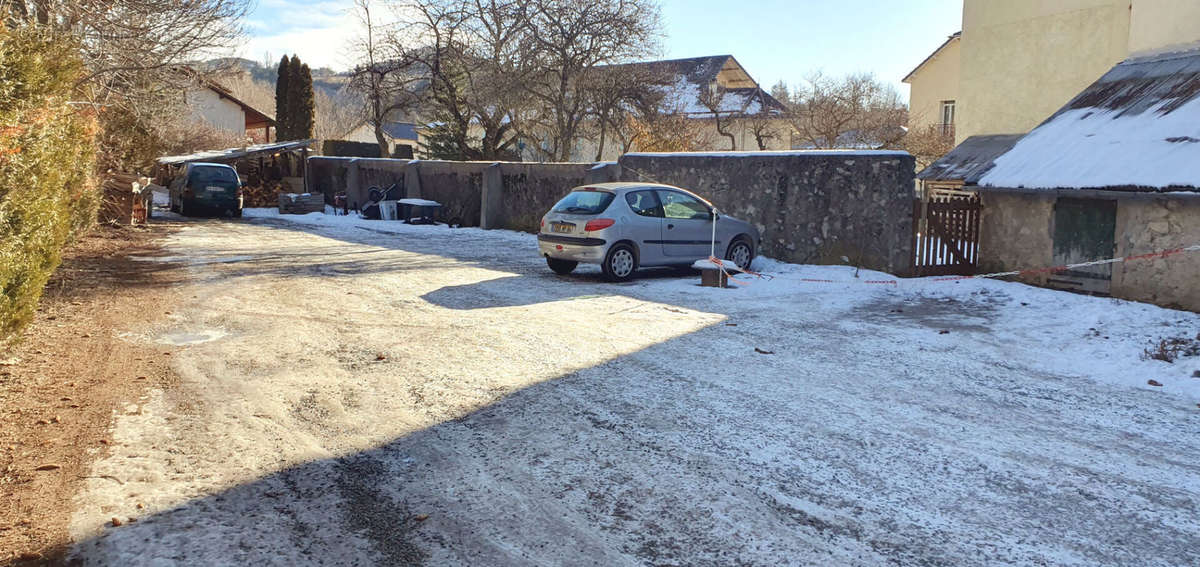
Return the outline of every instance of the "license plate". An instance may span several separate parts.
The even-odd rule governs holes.
[[[217,186],[208,186],[204,189],[210,193],[222,193],[226,192],[226,188]]]
[[[552,232],[561,233],[567,233],[572,232],[575,227],[575,224],[565,223],[552,223],[551,228]]]

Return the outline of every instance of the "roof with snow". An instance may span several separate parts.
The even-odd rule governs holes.
[[[995,159],[1011,149],[1023,135],[985,135],[969,137],[947,154],[919,172],[916,179],[928,181],[962,181],[968,184],[975,184],[981,176],[992,168]]]
[[[278,142],[266,144],[250,145],[243,148],[233,148],[221,150],[214,150],[202,151],[187,155],[160,157],[156,162],[166,165],[178,165],[191,162],[207,162],[224,163],[229,161],[261,154],[297,150],[309,147],[315,140],[309,140]]]
[[[667,79],[667,107],[674,106],[677,113],[699,117],[710,115],[714,112],[703,100],[701,94],[716,83],[725,90],[716,104],[717,112],[724,114],[738,114],[755,115],[763,112],[776,113],[787,109],[784,105],[760,87],[731,54],[602,66],[598,69],[638,69],[661,75]]]
[[[405,122],[387,122],[382,125],[383,132],[391,139],[408,140],[417,140],[418,136],[416,130],[416,124]]]
[[[1013,146],[1011,150],[995,159],[995,166],[978,180],[979,185],[986,187],[1050,189],[1102,189],[1132,191],[1197,191],[1200,186],[1200,45],[1187,50],[1128,59],[1117,65]]]
[[[417,129],[419,125],[411,122],[391,121],[387,121],[382,124],[382,129],[385,135],[392,140],[417,140],[418,136]],[[366,119],[362,119],[342,135],[343,138],[348,137],[354,132],[360,128],[367,127],[373,131],[373,129],[370,124]],[[436,124],[429,124],[428,127],[432,127]]]

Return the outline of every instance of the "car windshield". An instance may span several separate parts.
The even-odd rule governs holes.
[[[552,210],[554,212],[574,214],[598,214],[605,211],[614,198],[614,194],[609,192],[594,190],[578,190],[569,194],[557,203]]]
[[[236,174],[231,168],[217,167],[196,167],[191,170],[189,177],[189,185],[193,187],[203,187],[208,185],[227,186],[237,187],[238,181]]]

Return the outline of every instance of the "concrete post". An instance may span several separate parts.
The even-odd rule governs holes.
[[[501,211],[503,186],[503,178],[500,163],[493,163],[484,170],[481,191],[481,217],[480,226],[484,229],[496,229],[503,227],[503,220]]]
[[[420,164],[419,160],[412,160],[407,163],[404,172],[404,185],[406,198],[422,198],[422,194],[419,170]]]
[[[351,205],[357,208],[360,208],[365,205],[366,197],[360,185],[360,174],[358,160],[354,158],[347,163],[346,188],[347,198],[351,201]]]

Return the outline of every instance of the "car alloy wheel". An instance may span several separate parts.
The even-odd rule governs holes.
[[[609,250],[603,265],[605,275],[610,279],[616,281],[623,281],[628,280],[636,269],[636,257],[631,247],[626,244],[618,244]]]
[[[749,245],[743,241],[736,241],[730,248],[725,259],[732,261],[741,269],[748,269],[752,259],[752,251]]]

